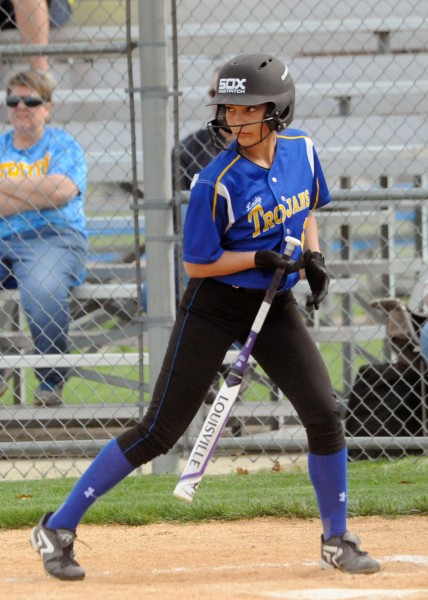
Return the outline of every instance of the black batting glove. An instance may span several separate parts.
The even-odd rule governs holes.
[[[255,254],[255,266],[263,270],[274,271],[278,268],[282,268],[285,270],[284,274],[292,273],[304,268],[304,264],[303,255],[300,255],[298,259],[294,261],[290,261],[281,254],[277,252],[269,250],[258,250]]]
[[[310,250],[306,250],[303,255],[304,266],[307,280],[311,290],[311,294],[308,294],[306,301],[306,307],[313,307],[318,310],[320,304],[327,295],[330,281],[325,265],[324,258],[320,252],[314,252]]]

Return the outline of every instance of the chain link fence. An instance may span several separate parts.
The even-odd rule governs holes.
[[[295,127],[306,131],[313,139],[335,201],[317,214],[323,249],[332,281],[328,299],[317,313],[304,309],[305,283],[298,284],[296,293],[302,313],[326,361],[342,413],[352,458],[387,456],[391,457],[427,453],[428,435],[425,364],[420,355],[419,330],[425,319],[424,282],[427,278],[427,169],[428,7],[426,2],[358,2],[323,0],[315,5],[305,0],[294,7],[284,2],[220,2],[174,0],[165,3],[165,37],[167,44],[167,84],[170,96],[169,123],[158,122],[158,130],[167,130],[173,154],[173,197],[178,257],[181,228],[191,178],[214,153],[204,126],[213,114],[207,104],[218,66],[241,52],[270,52],[286,62],[296,83]],[[141,19],[151,20],[154,16],[138,2],[75,0],[69,22],[51,30],[49,46],[44,48],[56,83],[50,125],[68,130],[83,148],[89,169],[85,208],[89,241],[86,282],[70,291],[71,320],[68,352],[37,353],[17,289],[0,290],[1,350],[0,477],[71,475],[82,471],[81,459],[89,458],[111,437],[140,417],[148,398],[148,384],[157,368],[147,364],[150,351],[143,321],[151,319],[150,309],[146,315],[146,275],[145,246],[150,204],[144,205],[143,195],[151,174],[143,180],[142,102],[148,93],[141,70],[141,53],[150,40],[142,37]],[[263,456],[293,461],[307,451],[305,434],[290,404],[253,362],[216,455],[248,456],[255,462]],[[21,43],[17,30],[0,31],[2,99],[9,76],[27,67],[32,50]],[[40,384],[33,371],[43,366],[68,369],[60,406],[34,406],[32,397]],[[177,449],[185,456],[189,453],[211,401],[235,355],[231,349],[204,405]],[[159,138],[144,128],[144,148],[159,145]],[[9,130],[8,113],[2,101],[3,131]],[[183,287],[182,272],[177,260],[178,288]]]

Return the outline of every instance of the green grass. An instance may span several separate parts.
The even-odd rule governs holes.
[[[178,477],[167,475],[145,475],[127,478],[91,507],[83,519],[87,523],[140,525],[157,522],[197,522],[209,520],[230,520],[267,516],[282,517],[313,518],[319,516],[314,494],[307,472],[301,471],[286,473],[282,472],[261,471],[245,475],[235,473],[222,476],[206,476],[201,484],[198,494],[192,504],[183,504],[171,496]],[[412,459],[408,458],[393,462],[384,460],[376,462],[361,461],[349,464],[349,516],[361,516],[376,515],[393,518],[402,515],[428,515],[428,494],[427,490],[428,462],[426,458]],[[27,527],[35,523],[43,512],[54,509],[60,505],[74,483],[73,478],[35,481],[3,482],[0,488],[0,528],[14,528]]]
[[[344,372],[343,345],[340,343],[320,343],[320,349],[321,353],[330,375],[334,389],[341,393],[344,389]],[[257,365],[256,370],[261,377],[258,382],[253,376],[250,387],[243,392],[244,400],[257,402],[270,400],[270,385],[266,376],[261,368]],[[359,346],[369,353],[377,360],[382,361],[383,357],[383,349],[381,340],[368,341],[360,343]],[[367,360],[358,355],[356,355],[353,367],[355,374],[362,365],[367,364]]]
[[[101,2],[98,0],[74,0],[73,17],[72,22],[74,26],[106,26],[119,25],[124,26],[126,16],[125,5],[125,0],[104,0]],[[131,0],[131,7],[132,23],[138,22],[138,11],[137,0]]]
[[[327,368],[335,390],[342,392],[344,388],[344,380],[343,373],[345,368],[343,354],[343,344],[338,343],[320,343],[320,350]],[[371,340],[359,343],[359,346],[365,351],[372,355],[376,359],[382,362],[384,360],[382,340]],[[356,354],[353,369],[356,374],[362,365],[367,364],[367,360]]]
[[[82,379],[77,377],[73,377],[69,379],[64,387],[63,395],[63,399],[66,404],[83,404],[116,403],[136,403],[138,400],[138,392],[129,389],[91,381]],[[111,368],[109,367],[97,367],[95,370],[100,373],[112,374],[118,377],[124,377],[131,380],[138,381],[138,367],[130,365]],[[32,369],[25,369],[25,376],[26,394],[27,402],[31,404],[34,391],[38,384],[36,377]],[[8,390],[1,399],[3,405],[13,405],[13,395],[11,390]],[[148,368],[146,368],[145,382],[148,382]],[[12,385],[12,380],[10,380],[8,385]]]

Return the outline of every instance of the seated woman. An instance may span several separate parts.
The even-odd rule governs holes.
[[[83,195],[86,189],[87,167],[82,149],[73,137],[64,130],[46,126],[52,104],[52,87],[48,78],[31,70],[14,75],[8,82],[6,102],[12,129],[0,136],[0,259],[0,282],[3,287],[19,287],[21,305],[26,315],[36,351],[41,354],[63,354],[68,350],[69,304],[70,288],[84,282],[87,253],[87,237]],[[43,368],[35,370],[39,383],[34,395],[34,404],[52,406],[62,403],[61,394],[68,370]]]

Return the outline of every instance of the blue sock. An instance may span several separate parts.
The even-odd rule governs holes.
[[[86,511],[97,499],[108,491],[135,469],[127,460],[120,449],[116,439],[112,439],[100,452],[78,481],[64,502],[56,512],[51,515],[46,524],[47,528],[55,529],[62,528],[69,529],[74,531]]]
[[[341,536],[346,530],[347,506],[347,448],[344,449],[334,454],[326,455],[315,455],[309,452],[308,457],[308,466],[310,478],[316,493],[325,540],[333,536]]]

